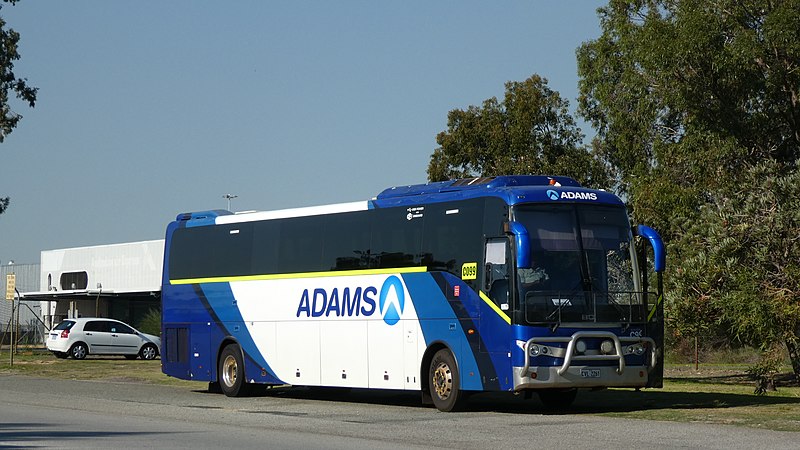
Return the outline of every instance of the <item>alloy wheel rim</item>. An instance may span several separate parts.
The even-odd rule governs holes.
[[[143,349],[143,357],[146,359],[154,359],[155,357],[155,350],[152,346],[148,346]]]
[[[449,397],[452,390],[453,384],[452,373],[448,365],[444,363],[440,363],[436,368],[433,375],[433,384],[437,395],[440,399],[445,400]]]
[[[237,378],[237,366],[236,359],[232,356],[227,356],[223,362],[222,373],[222,379],[226,386],[231,387],[235,385]]]

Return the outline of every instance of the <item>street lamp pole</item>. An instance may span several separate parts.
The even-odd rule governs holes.
[[[239,197],[237,196],[239,195],[229,194],[225,194],[224,193],[223,198],[227,199],[227,207],[228,211],[231,211],[231,200]]]

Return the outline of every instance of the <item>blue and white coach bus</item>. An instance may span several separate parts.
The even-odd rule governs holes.
[[[631,227],[622,201],[611,193],[583,188],[572,178],[539,176],[498,176],[389,188],[370,201],[265,212],[210,211],[182,214],[167,227],[163,277],[163,373],[177,378],[206,381],[229,396],[246,395],[255,385],[284,385],[415,390],[442,411],[458,409],[468,394],[487,390],[539,395],[545,405],[556,408],[571,405],[579,388],[626,387],[661,387],[663,370],[663,314],[661,277],[666,252],[657,233],[646,226]],[[656,272],[656,293],[649,293],[647,273]]]

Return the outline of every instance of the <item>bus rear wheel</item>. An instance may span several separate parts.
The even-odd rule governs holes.
[[[218,371],[219,387],[224,394],[229,397],[239,397],[246,396],[249,391],[248,386],[245,381],[244,366],[242,354],[240,347],[236,344],[228,344],[223,350],[220,355],[218,366]]]
[[[456,411],[462,408],[464,403],[464,396],[460,389],[458,370],[452,353],[446,349],[441,349],[435,353],[430,363],[428,380],[431,397],[433,402],[437,409],[444,412]]]

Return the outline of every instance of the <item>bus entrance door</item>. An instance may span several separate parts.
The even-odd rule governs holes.
[[[492,354],[493,361],[497,357],[508,358],[508,348],[510,340],[511,289],[511,282],[510,271],[511,267],[510,248],[508,238],[491,238],[486,241],[481,288],[481,296],[482,300],[480,321],[481,351]]]

